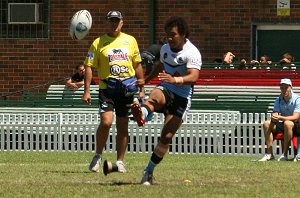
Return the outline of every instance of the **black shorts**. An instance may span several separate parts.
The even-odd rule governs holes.
[[[191,106],[191,100],[177,95],[166,88],[162,86],[157,86],[156,88],[160,89],[163,93],[165,97],[166,103],[163,109],[158,110],[157,112],[164,113],[165,115],[167,114],[171,114],[183,119],[187,113]]]
[[[107,93],[106,89],[99,89],[99,112],[115,111],[117,117],[123,117],[128,116],[128,113],[132,103],[133,103],[134,96],[132,94],[131,96],[117,95],[112,96],[108,94]]]
[[[277,122],[276,125],[276,133],[281,132],[283,133],[284,132],[284,128],[283,123],[285,122]],[[294,135],[300,135],[299,130],[297,130],[299,127],[299,123],[294,123],[293,132]]]

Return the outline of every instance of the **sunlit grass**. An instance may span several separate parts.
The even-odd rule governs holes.
[[[155,180],[153,186],[143,186],[139,184],[143,170],[149,159],[150,154],[137,154],[127,153],[125,161],[128,173],[124,174],[114,173],[105,176],[101,173],[90,173],[87,168],[93,154],[89,153],[53,152],[8,152],[0,151],[0,197],[144,197],[256,197],[296,197],[300,193],[298,171],[300,163],[288,162],[279,162],[275,161],[263,163],[250,161],[259,157],[257,156],[234,156],[212,155],[167,155],[162,162],[156,169],[154,174]],[[117,155],[109,153],[105,153],[104,158],[114,162]]]

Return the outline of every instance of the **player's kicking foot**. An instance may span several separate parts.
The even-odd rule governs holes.
[[[137,122],[138,126],[144,126],[146,121],[140,106],[138,103],[133,103],[131,106],[131,111],[135,121]]]

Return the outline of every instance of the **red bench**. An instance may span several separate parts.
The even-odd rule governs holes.
[[[300,86],[300,70],[251,70],[253,69],[246,70],[214,69],[202,69],[200,73],[199,79],[197,80],[196,85],[222,85],[251,86],[275,86],[279,85],[279,80],[282,78],[290,78],[292,81],[294,86]],[[160,83],[160,80],[157,78],[153,78],[148,84],[156,85]],[[96,77],[93,77],[94,81],[97,83],[100,80]]]
[[[200,73],[200,78],[243,78],[241,77],[250,78],[283,78],[287,77],[293,79],[300,79],[300,70],[250,70],[232,70],[228,69],[228,70],[217,69],[213,70],[214,69],[210,69],[208,70],[201,70]]]
[[[248,78],[233,78],[229,79],[219,78],[209,78],[211,79],[203,78],[199,78],[196,83],[196,85],[227,85],[246,86],[279,86],[279,82],[280,78],[276,79],[268,79]],[[160,83],[160,81],[157,77],[149,82],[149,84],[156,85]],[[294,86],[300,86],[300,79],[292,79],[293,85]]]
[[[208,70],[201,70],[199,79],[196,84],[201,85],[239,85],[244,86],[242,85],[257,86],[274,86],[278,85],[281,78],[288,78],[292,79],[294,85],[299,87],[300,83],[300,70],[243,70],[234,70],[226,69],[228,70],[217,69],[213,70],[212,68]]]
[[[298,143],[297,138],[296,136],[292,136],[291,142],[292,142],[294,153],[294,155],[296,155],[298,150]],[[278,133],[274,136],[273,137],[274,140],[280,140],[281,142],[281,146],[283,151],[284,143],[284,139],[283,141],[284,136],[282,132],[281,132],[279,133]]]

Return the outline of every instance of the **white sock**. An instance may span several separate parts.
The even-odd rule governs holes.
[[[148,110],[144,107],[141,107],[141,109],[143,113],[143,114],[145,117],[146,118],[148,114]]]

